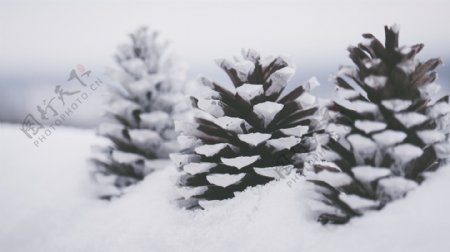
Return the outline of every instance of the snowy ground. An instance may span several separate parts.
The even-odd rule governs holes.
[[[176,173],[172,166],[157,172],[135,187],[124,197],[112,202],[106,202],[95,199],[92,184],[89,179],[86,159],[89,155],[91,144],[99,141],[91,131],[65,128],[58,128],[39,149],[14,125],[0,125],[0,251],[206,251],[404,251],[450,251],[450,220],[447,215],[450,211],[450,182],[450,168],[442,169],[425,182],[419,189],[409,194],[407,198],[391,204],[380,212],[371,213],[344,226],[323,226],[310,219],[311,211],[303,197],[309,192],[301,180],[289,187],[286,180],[272,183],[264,187],[253,188],[242,193],[235,198],[205,211],[191,212],[177,209],[171,200],[177,195],[172,181]]]

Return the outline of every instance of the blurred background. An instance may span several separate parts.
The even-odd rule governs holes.
[[[450,91],[450,48],[450,34],[446,28],[450,20],[450,2],[442,0],[419,1],[415,0],[299,0],[295,1],[281,0],[264,1],[258,0],[117,0],[42,1],[26,0],[3,0],[0,4],[0,122],[20,123],[28,113],[35,113],[36,107],[44,99],[54,94],[55,85],[64,85],[71,70],[81,65],[104,80],[110,82],[104,74],[106,67],[114,67],[113,56],[119,44],[128,42],[128,33],[143,25],[158,29],[172,41],[173,48],[188,68],[186,79],[190,80],[201,74],[226,85],[230,85],[224,73],[214,64],[214,59],[239,55],[242,48],[254,48],[263,55],[278,54],[289,56],[296,66],[297,71],[290,87],[302,83],[312,76],[316,76],[322,85],[314,94],[328,98],[333,95],[333,85],[329,78],[341,65],[350,64],[346,49],[350,44],[355,45],[361,41],[361,34],[369,32],[384,41],[384,25],[400,24],[400,44],[411,45],[421,42],[426,45],[419,57],[423,61],[431,57],[441,57],[445,63],[438,68],[439,82],[445,91]],[[89,97],[88,101],[79,108],[65,125],[81,127],[95,127],[101,118],[102,103],[101,90]]]

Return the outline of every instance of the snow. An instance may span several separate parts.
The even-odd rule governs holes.
[[[221,117],[214,119],[214,123],[227,130],[238,134],[243,132],[243,125],[247,130],[251,127],[246,121],[240,118],[224,116],[225,117]]]
[[[363,120],[356,120],[355,123],[355,127],[366,133],[366,134],[378,131],[385,129],[387,125],[384,123],[375,121]]]
[[[252,164],[261,158],[259,155],[255,155],[253,156],[243,156],[232,158],[221,158],[221,162],[226,165],[229,166],[236,167],[237,169],[241,169]]]
[[[435,118],[439,116],[445,115],[450,113],[450,104],[446,102],[439,102],[435,104],[430,108],[429,115]]]
[[[280,130],[284,135],[300,137],[307,133],[310,127],[306,126],[298,125],[300,126],[292,127],[293,128],[280,129]]]
[[[420,139],[426,144],[432,144],[438,142],[444,141],[446,137],[444,133],[440,131],[436,130],[421,130],[423,131],[418,131],[417,133]]]
[[[388,130],[384,130],[386,131],[372,135],[372,137],[378,145],[382,146],[383,147],[391,146],[397,144],[401,142],[407,137],[406,133],[400,131]]]
[[[381,179],[378,184],[378,187],[379,193],[383,194],[384,198],[385,196],[387,200],[393,200],[401,198],[407,193],[412,190],[416,189],[419,185],[417,183],[411,180],[405,179],[406,178],[395,176],[397,177],[392,177]]]
[[[305,92],[297,98],[296,101],[301,102],[299,103],[303,106],[301,107],[308,107],[313,105],[317,102],[317,98],[311,94],[307,92]]]
[[[424,86],[419,87],[419,91],[420,91],[422,97],[426,99],[429,98],[431,98],[438,93],[442,86],[434,82],[427,85],[422,85]]]
[[[368,184],[379,178],[387,176],[391,174],[390,169],[386,168],[379,167],[363,166],[358,166],[351,169],[354,174],[355,178],[359,180],[364,183]]]
[[[351,104],[352,109],[353,109],[359,113],[367,113],[374,114],[378,113],[378,107],[374,104],[372,103],[359,100],[358,100],[351,102]]]
[[[191,162],[193,163],[186,164],[183,168],[184,171],[192,175],[205,172],[208,171],[212,168],[216,167],[218,165],[215,163],[211,163],[205,162],[197,163]]]
[[[256,146],[264,142],[269,139],[270,139],[271,135],[271,134],[260,133],[258,131],[257,133],[241,134],[237,135],[240,140],[253,146]]]
[[[343,99],[348,100],[358,97],[360,94],[355,90],[351,89],[347,89],[339,87],[336,87],[336,93],[339,98]]]
[[[261,96],[264,92],[263,85],[261,84],[244,84],[237,88],[236,87],[236,91],[239,96],[249,103],[256,97]]]
[[[206,179],[212,184],[223,187],[227,187],[234,184],[239,182],[245,175],[245,173],[240,173],[242,174],[213,174],[206,176]]]
[[[312,78],[308,79],[307,83],[302,86],[304,87],[306,91],[311,91],[316,88],[320,86],[320,84],[317,78],[315,77],[310,77]]]
[[[356,209],[368,209],[376,207],[380,204],[376,201],[363,198],[360,197],[356,195],[352,195],[340,194],[339,197],[341,200],[348,204],[351,208]]]
[[[215,117],[221,117],[225,115],[225,113],[223,109],[223,105],[221,101],[219,100],[213,100],[203,99],[199,99],[197,104],[200,109],[214,116]]]
[[[401,164],[404,164],[414,159],[419,157],[423,154],[423,150],[420,148],[414,145],[410,144],[402,144],[394,147],[393,147],[391,152],[390,152],[393,156],[393,158]]]
[[[135,145],[144,150],[148,149],[152,150],[160,146],[162,140],[158,133],[155,132],[150,130],[140,129],[131,129],[133,130],[129,130],[130,139]]]
[[[294,168],[294,166],[292,165],[287,165],[285,166],[263,167],[255,167],[253,168],[256,173],[263,176],[273,178],[278,180],[284,178],[290,174]]]
[[[182,187],[178,188],[177,193],[181,195],[183,198],[187,199],[193,196],[201,194],[207,190],[209,188],[206,186],[201,186],[197,187]]]
[[[160,132],[164,129],[171,126],[171,122],[169,114],[165,112],[161,111],[155,111],[153,112],[140,114],[141,123],[141,127],[144,128],[155,130],[155,131]]]
[[[367,76],[364,80],[365,84],[366,84],[370,87],[377,90],[381,89],[385,86],[387,81],[387,77],[383,76],[379,76],[371,75],[369,76]]]
[[[195,152],[198,154],[203,155],[207,157],[210,157],[215,155],[228,146],[230,145],[225,143],[224,143],[220,143],[218,144],[202,145],[198,147],[195,148]]]
[[[410,128],[419,125],[424,122],[428,119],[428,117],[422,114],[415,112],[406,112],[404,113],[400,113],[395,115],[395,116],[405,127]]]
[[[267,141],[266,140],[266,145],[270,146],[277,150],[289,149],[301,142],[301,139],[293,136],[289,136],[291,137],[286,137],[275,139],[271,139]]]
[[[339,187],[350,184],[352,182],[352,178],[346,174],[345,173],[337,172],[333,172],[326,170],[324,170],[316,174],[314,173],[308,173],[308,179],[318,179],[323,181],[335,187]]]
[[[276,115],[276,114],[282,110],[284,106],[281,104],[274,102],[266,101],[268,102],[265,102],[259,103],[253,106],[253,109],[256,114],[264,121],[264,126],[267,126],[273,119]]]
[[[376,149],[377,147],[375,143],[370,139],[361,135],[357,134],[352,134],[348,136],[347,135],[347,139],[352,146],[354,150],[360,153],[373,153]]]
[[[143,160],[143,157],[139,155],[133,153],[129,153],[116,150],[115,149],[112,153],[112,158],[115,162],[122,163],[133,163],[140,160]]]
[[[197,147],[198,146],[202,143],[202,141],[193,136],[191,136],[181,135],[177,137],[177,142],[178,142],[181,149]]]
[[[313,188],[301,178],[294,181],[290,177],[238,193],[234,199],[224,201],[203,211],[188,211],[179,209],[173,201],[179,196],[174,180],[178,173],[174,167],[168,166],[153,173],[140,183],[131,187],[122,197],[109,202],[96,199],[93,193],[93,185],[89,178],[87,160],[91,154],[90,146],[105,140],[95,137],[92,131],[67,128],[58,128],[38,149],[18,130],[19,125],[0,125],[1,150],[0,203],[0,250],[9,252],[22,251],[92,251],[187,251],[287,251],[324,252],[337,251],[393,252],[397,251],[420,252],[426,251],[445,252],[450,250],[450,219],[446,217],[450,211],[449,189],[450,167],[445,167],[430,175],[421,186],[410,192],[405,198],[392,202],[380,211],[371,211],[343,226],[322,225],[314,221],[313,205],[318,202],[309,200]]]
[[[383,100],[382,103],[383,106],[388,109],[395,112],[399,112],[405,110],[412,105],[412,101],[408,100],[395,99],[392,99],[388,100]]]
[[[184,154],[174,153],[169,155],[170,160],[178,167],[181,167],[187,164],[192,162],[196,162],[200,161],[201,157],[199,155],[193,154]]]
[[[267,96],[272,96],[270,95],[276,94],[282,91],[287,85],[287,84],[295,73],[295,69],[292,67],[288,66],[280,69],[271,74],[269,78],[272,84],[266,91],[265,94]]]

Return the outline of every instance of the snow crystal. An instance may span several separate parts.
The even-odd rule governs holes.
[[[382,177],[384,177],[390,175],[391,173],[390,169],[386,168],[379,167],[365,166],[358,166],[352,168],[352,171],[356,179],[357,179],[361,181],[366,184],[368,184]]]
[[[282,179],[289,175],[295,167],[292,165],[287,165],[285,166],[263,167],[255,167],[253,168],[256,173],[262,176],[273,178],[277,180]]]
[[[284,135],[300,137],[307,133],[310,127],[306,126],[298,125],[300,126],[292,127],[293,128],[280,129],[280,130]]]
[[[377,90],[380,89],[381,89],[385,86],[387,81],[387,77],[383,76],[368,75],[364,80],[365,83],[370,87]]]
[[[270,146],[276,149],[277,150],[289,149],[301,142],[301,139],[293,136],[289,136],[291,137],[286,137],[275,139],[271,139],[267,141],[266,140],[266,145]]]
[[[372,135],[372,137],[378,145],[383,146],[381,147],[391,146],[401,142],[407,137],[406,133],[399,131],[390,130],[386,130],[386,131]]]
[[[279,93],[281,90],[285,88],[287,84],[295,73],[295,69],[291,67],[287,66],[276,71],[270,75],[269,79],[271,82],[271,84],[265,93],[268,96]]]
[[[377,193],[385,201],[389,201],[401,198],[405,196],[409,191],[413,190],[418,187],[418,184],[415,182],[402,177],[399,177],[391,177],[382,179],[378,182]]]
[[[355,127],[361,130],[367,134],[370,133],[382,130],[386,128],[386,124],[381,122],[365,120],[358,120],[356,121],[355,122]]]
[[[193,154],[186,154],[172,153],[174,154],[170,154],[169,157],[172,161],[177,167],[181,167],[189,163],[194,162],[199,162],[201,158],[199,155]]]
[[[403,113],[400,113],[395,115],[396,119],[400,121],[405,127],[410,128],[414,126],[419,125],[424,122],[428,119],[428,117],[422,114],[415,112],[407,112]]]
[[[283,109],[284,105],[274,102],[267,101],[265,102],[256,104],[253,107],[254,112],[264,121],[264,126],[267,126],[279,112]]]
[[[446,137],[444,133],[438,130],[423,130],[417,132],[420,139],[426,144],[432,144],[432,143],[444,141]]]
[[[225,117],[220,117],[213,120],[215,124],[219,125],[222,128],[226,130],[231,131],[238,134],[243,132],[243,127],[248,130],[251,126],[244,120],[240,118],[224,116]]]
[[[236,89],[237,94],[241,97],[246,101],[250,103],[255,97],[261,96],[264,92],[263,85],[261,84],[244,84],[237,88]]]
[[[209,157],[213,156],[217,154],[224,149],[229,146],[229,144],[223,143],[218,143],[220,144],[203,145],[195,148],[195,152],[198,154],[203,155],[207,157]]]
[[[221,158],[221,162],[226,165],[229,166],[236,167],[237,169],[241,169],[247,166],[252,164],[261,158],[260,157],[259,155],[255,155],[253,156],[243,156],[232,158]]]
[[[260,144],[269,139],[270,139],[271,135],[271,134],[258,133],[257,131],[257,133],[241,134],[237,135],[240,140],[253,146],[256,146]]]
[[[390,152],[395,160],[401,164],[407,163],[408,162],[419,157],[423,154],[423,150],[420,148],[414,145],[410,144],[402,144],[391,148],[393,150]]]
[[[389,100],[383,100],[382,103],[383,106],[388,109],[395,112],[399,112],[404,110],[410,107],[412,103],[413,102],[409,100],[395,99],[391,99]]]
[[[207,181],[212,184],[223,187],[227,187],[236,183],[240,181],[246,175],[243,173],[239,174],[213,174],[206,176]]]
[[[218,165],[215,163],[203,162],[197,163],[194,162],[184,165],[183,170],[188,173],[192,175],[209,171],[212,168],[216,167]]]
[[[216,117],[221,117],[225,115],[225,113],[223,109],[223,103],[219,100],[212,100],[200,99],[197,104],[200,109]]]
[[[340,199],[352,208],[361,210],[366,209],[374,209],[379,206],[379,202],[372,200],[363,198],[359,196],[355,195],[349,195],[341,193],[339,196]]]

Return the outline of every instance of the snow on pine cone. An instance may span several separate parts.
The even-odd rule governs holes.
[[[182,207],[191,208],[203,207],[207,204],[213,204],[220,200],[234,197],[235,192],[243,191],[247,187],[266,184],[270,181],[282,178],[292,171],[301,172],[304,164],[318,145],[320,133],[320,112],[317,99],[308,92],[319,84],[313,77],[305,85],[297,87],[283,96],[281,94],[294,73],[294,68],[282,57],[270,57],[262,59],[258,53],[252,50],[243,50],[243,58],[232,61],[223,59],[216,62],[226,72],[234,86],[234,90],[229,90],[214,82],[201,77],[200,81],[207,87],[208,91],[191,98],[193,106],[205,115],[196,117],[194,123],[179,122],[175,129],[180,132],[179,143],[186,149],[181,153],[170,155],[172,159],[182,172],[179,182],[181,193],[183,197],[180,201]]]
[[[436,170],[449,156],[448,132],[443,132],[450,110],[447,96],[431,104],[431,96],[437,92],[439,86],[434,83],[436,76],[434,69],[441,63],[440,59],[431,59],[423,63],[416,60],[415,56],[423,48],[422,44],[398,47],[398,29],[394,27],[385,27],[385,46],[371,34],[364,34],[365,42],[349,48],[350,56],[356,67],[343,67],[336,78],[337,93],[343,99],[340,103],[336,102],[333,106],[336,116],[334,122],[329,129],[339,133],[337,138],[331,138],[324,148],[326,151],[325,158],[332,162],[315,165],[315,174],[307,174],[315,184],[325,208],[319,211],[319,221],[326,223],[344,223],[354,216],[359,216],[368,210],[379,210],[389,202],[402,197],[421,183],[428,172]]]
[[[180,91],[182,80],[181,70],[177,65],[167,47],[168,43],[155,31],[150,31],[146,28],[142,28],[129,35],[133,43],[120,46],[116,56],[116,60],[121,70],[112,71],[112,77],[121,85],[116,88],[111,87],[108,97],[108,102],[106,111],[107,120],[98,127],[98,134],[109,139],[111,143],[106,147],[101,147],[92,160],[95,165],[93,174],[96,181],[105,184],[99,197],[108,199],[123,193],[123,188],[142,180],[149,173],[166,165],[169,153],[178,152],[179,148],[176,138],[173,120],[180,119],[182,114],[188,109],[188,103]]]

